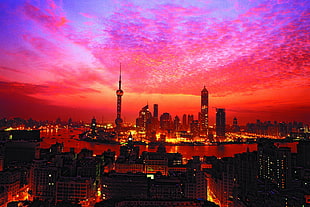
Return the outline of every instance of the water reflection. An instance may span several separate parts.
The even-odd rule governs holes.
[[[56,143],[64,143],[64,151],[70,151],[70,148],[75,148],[76,153],[80,152],[84,148],[93,150],[94,154],[101,154],[105,151],[109,149],[116,152],[117,156],[119,153],[120,145],[110,145],[92,142],[87,142],[78,140],[78,134],[82,132],[81,130],[77,130],[59,129],[61,130],[47,131],[41,131],[41,137],[44,137],[43,142],[39,145],[43,148],[47,148]],[[166,146],[166,151],[169,153],[176,153],[178,152],[182,154],[184,158],[192,158],[192,156],[215,156],[220,158],[223,157],[232,157],[236,154],[248,151],[253,151],[257,150],[257,144],[226,144],[228,145],[210,146]],[[140,145],[140,152],[146,151],[153,152],[157,151],[157,147],[152,147],[145,145]],[[282,143],[278,145],[281,146],[292,147],[292,152],[296,152],[296,144],[292,143],[284,144]]]

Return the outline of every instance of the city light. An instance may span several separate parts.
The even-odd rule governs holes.
[[[308,206],[310,202],[310,129],[309,46],[309,16],[310,0],[265,1],[231,1],[223,0],[159,1],[155,0],[141,1],[109,0],[101,1],[22,0],[18,1],[2,0],[0,8],[1,44],[0,61],[0,206],[92,207],[113,206],[121,207],[160,206],[230,207],[261,206]]]

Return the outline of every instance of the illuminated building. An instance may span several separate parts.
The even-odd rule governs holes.
[[[158,104],[154,104],[153,109],[154,109],[153,112],[152,124],[152,128],[156,135],[156,131],[159,129],[159,122],[158,117],[159,119],[158,114]]]
[[[259,172],[258,174],[259,178],[269,184],[269,186],[275,185],[276,188],[281,189],[285,189],[289,186],[292,177],[291,174],[292,167],[291,166],[291,153],[290,148],[286,147],[276,147],[272,141],[266,140],[262,140],[258,145],[258,167]]]
[[[152,115],[150,111],[149,112],[149,108],[147,104],[146,106],[145,106],[141,109],[139,113],[139,117],[136,120],[136,126],[138,127],[139,131],[146,131],[148,127],[148,126],[151,122]]]
[[[200,119],[200,123],[201,131],[207,133],[208,131],[208,92],[205,86],[204,87],[201,92],[201,108]]]
[[[190,125],[194,120],[194,115],[190,115],[189,113],[188,118],[187,122],[188,121],[187,123],[189,127]]]
[[[152,115],[149,109],[148,104],[141,109],[139,113],[139,117],[136,120],[136,125],[139,132],[139,136],[141,139],[142,140],[143,138],[147,138],[149,139],[151,137],[152,133],[155,129],[153,129],[152,124]]]
[[[225,109],[221,108],[217,108],[216,111],[216,136],[219,137],[225,137],[226,127],[226,118]]]
[[[124,93],[122,89],[121,88],[121,64],[120,66],[120,70],[119,83],[119,87],[117,91],[116,90],[117,100],[117,117],[115,121],[116,127],[118,131],[121,128],[123,121],[121,117],[121,105],[122,97]]]
[[[232,132],[239,132],[240,130],[240,126],[239,128],[238,122],[236,117],[234,117],[233,122],[232,128]]]
[[[187,115],[185,114],[183,114],[182,121],[182,129],[186,131],[188,130],[187,119]]]
[[[160,117],[160,127],[162,130],[166,130],[168,131],[172,130],[172,119],[170,114],[168,113],[163,113]]]
[[[153,114],[154,118],[157,118],[158,120],[158,104],[154,104],[153,108],[154,106],[154,110]]]
[[[198,137],[199,135],[200,129],[199,125],[199,121],[197,120],[193,120],[190,124],[190,130],[192,134],[193,139],[194,137]]]
[[[212,166],[211,175],[208,181],[208,187],[212,193],[213,193],[220,203],[220,207],[227,207],[232,206],[232,202],[230,198],[232,197],[234,186],[235,188],[234,179],[234,173],[235,169],[232,157],[223,157],[225,158],[215,160],[212,162]]]
[[[181,126],[180,122],[180,118],[177,116],[176,115],[173,122],[174,124],[174,131],[179,131],[180,129],[180,124]]]

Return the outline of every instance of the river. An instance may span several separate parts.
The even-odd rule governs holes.
[[[116,155],[120,155],[119,154],[120,145],[113,145],[91,142],[82,141],[78,140],[79,135],[83,130],[71,129],[60,129],[56,130],[55,129],[51,130],[47,130],[41,131],[41,136],[43,140],[40,144],[40,148],[49,148],[51,145],[56,143],[56,142],[64,144],[64,151],[66,152],[70,150],[70,148],[75,148],[76,153],[80,152],[84,148],[86,148],[93,151],[96,155],[102,154],[105,151],[109,149],[116,152]],[[207,145],[203,146],[166,146],[166,151],[169,153],[174,153],[178,152],[182,154],[184,158],[189,159],[193,156],[215,156],[219,158],[226,157],[232,157],[236,154],[241,153],[248,151],[253,151],[257,150],[257,144],[224,144],[226,145],[212,146]],[[157,147],[151,147],[147,145],[140,145],[140,153],[144,151],[152,152],[156,151]],[[296,152],[296,143],[291,143],[285,144],[281,143],[280,146],[291,147],[292,152]]]

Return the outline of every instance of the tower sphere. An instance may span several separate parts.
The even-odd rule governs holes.
[[[116,91],[116,95],[118,96],[122,96],[123,94],[123,90],[120,89]]]

